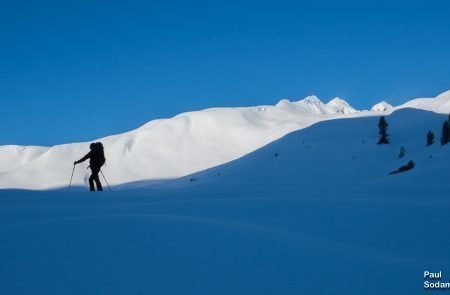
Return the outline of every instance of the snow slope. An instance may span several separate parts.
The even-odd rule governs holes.
[[[336,98],[325,104],[313,95],[297,102],[282,100],[275,106],[265,106],[241,108],[215,108],[194,112],[184,113],[169,119],[155,120],[133,131],[95,140],[104,142],[108,166],[102,168],[111,185],[116,185],[149,180],[154,182],[181,177],[237,159],[291,132],[325,120],[358,117],[385,115],[402,108],[411,107],[430,110],[440,113],[448,113],[450,109],[450,94],[447,92],[433,99],[417,99],[398,107],[379,112],[357,111],[342,99]],[[49,189],[66,187],[70,178],[73,162],[88,152],[89,143],[75,143],[50,147],[28,147],[8,146],[0,147],[0,188]],[[73,185],[85,187],[90,173],[87,169],[88,163],[76,166]]]
[[[422,98],[414,99],[403,104],[397,107],[397,109],[402,108],[414,108],[432,111],[434,112],[447,114],[450,113],[450,90],[439,95],[435,98]]]
[[[24,146],[7,145],[3,146],[0,146],[0,173],[16,169],[30,162],[47,151],[49,149],[45,147],[33,146]]]
[[[443,272],[445,282],[449,280],[450,208],[449,196],[450,146],[425,146],[426,131],[431,130],[437,133],[447,116],[421,110],[404,109],[387,116],[391,145],[377,145],[377,116],[325,121],[292,133],[235,161],[176,180],[149,186],[146,182],[132,185],[134,189],[100,193],[56,191],[0,191],[0,294],[193,294],[197,295],[262,294],[424,294],[422,274],[426,270]],[[412,159],[417,165],[412,171],[390,176],[386,174]],[[397,159],[400,146],[406,147],[407,155],[402,159]]]
[[[176,178],[222,164],[240,157],[269,143],[294,130],[302,129],[318,121],[344,117],[339,106],[335,104],[335,111],[330,109],[325,112],[316,112],[307,108],[285,108],[278,105],[241,108],[215,108],[194,112],[184,113],[169,119],[152,121],[133,131],[96,140],[104,143],[108,165],[103,169],[110,183],[114,185],[143,180],[151,180],[156,181]],[[88,152],[89,143],[74,143],[47,148],[21,147],[7,147],[8,150],[27,150],[30,155],[12,157],[10,152],[0,152],[0,162],[3,167],[0,174],[0,188],[50,189],[67,186],[72,168],[72,163]],[[85,186],[90,172],[86,169],[88,162],[76,167],[73,184]],[[348,110],[353,109],[342,100],[338,102]],[[296,103],[300,105],[310,105],[307,99]],[[315,103],[322,105],[316,97]]]
[[[182,187],[196,185],[241,187],[273,182],[275,186],[283,187],[284,182],[307,188],[332,187],[345,187],[349,189],[385,187],[394,188],[414,187],[430,188],[449,187],[448,179],[450,175],[446,168],[450,166],[450,146],[441,146],[439,140],[442,124],[448,116],[427,111],[414,109],[400,109],[387,116],[390,145],[376,145],[379,138],[377,123],[380,117],[363,117],[320,122],[308,128],[294,132],[240,159],[177,180],[168,184],[172,186],[176,183]],[[387,174],[405,164],[412,159],[416,164],[416,168],[409,172],[392,176]],[[426,147],[426,136],[428,131],[432,131],[436,136],[436,142],[430,147]],[[406,157],[399,158],[400,148],[405,147]]]

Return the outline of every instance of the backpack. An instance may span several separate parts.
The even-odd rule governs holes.
[[[101,142],[97,142],[96,144],[95,142],[95,148],[98,158],[100,166],[103,166],[105,164],[106,160],[104,153],[104,148],[102,143]]]

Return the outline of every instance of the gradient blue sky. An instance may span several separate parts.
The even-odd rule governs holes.
[[[414,97],[433,96],[450,88],[450,1],[185,1],[42,1],[0,0],[0,144],[50,145],[69,142],[91,140],[104,136],[131,130],[153,119],[172,116],[182,112],[218,106],[244,106],[275,103],[282,98],[298,99],[315,93],[325,101],[337,96],[343,97],[357,108],[367,108],[383,98],[396,105]]]

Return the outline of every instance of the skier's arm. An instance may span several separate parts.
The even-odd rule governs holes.
[[[78,164],[83,162],[91,157],[91,152],[89,152],[89,153],[84,156],[84,157],[79,160],[74,162],[74,165]]]

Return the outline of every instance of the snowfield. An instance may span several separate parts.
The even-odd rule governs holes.
[[[265,106],[241,108],[215,108],[181,114],[170,119],[154,120],[135,130],[122,134],[95,140],[102,141],[105,147],[107,165],[104,169],[111,184],[115,185],[144,180],[156,181],[177,178],[231,161],[257,149],[279,138],[292,131],[304,128],[319,121],[344,117],[357,112],[343,100],[336,99],[325,105],[317,97],[309,98],[294,103],[284,100],[275,106]],[[89,151],[89,143],[76,143],[55,146],[50,148],[7,146],[0,149],[0,188],[49,189],[61,188],[67,186],[67,170],[71,170],[74,161],[79,159]],[[76,167],[73,184],[78,185],[85,185],[90,173],[87,162]]]
[[[282,187],[279,182],[239,188],[196,189],[160,191],[115,192],[93,195],[89,193],[2,191],[0,202],[0,256],[1,294],[268,294],[424,294],[422,274],[425,270],[436,271],[442,270],[445,279],[450,270],[448,246],[450,242],[448,193],[438,189],[419,191],[415,189],[395,190],[378,187],[369,189],[340,186],[317,188],[302,188],[286,181]]]
[[[28,160],[16,164],[11,160],[0,176],[1,187],[26,187],[31,181],[34,188],[45,188],[41,181],[47,181],[60,190],[35,191],[0,189],[0,294],[315,294],[429,294],[424,289],[423,271],[443,272],[443,281],[450,281],[450,197],[450,144],[441,147],[439,140],[442,124],[448,118],[450,94],[446,93],[434,99],[422,99],[382,112],[369,111],[351,112],[349,108],[337,114],[335,103],[331,114],[327,105],[310,98],[302,103],[283,101],[281,106],[232,109],[214,109],[180,115],[168,120],[154,121],[132,132],[103,139],[110,158],[121,157],[104,168],[105,174],[115,185],[112,192],[87,193],[83,178],[86,172],[78,166],[76,187],[69,192],[64,188],[70,176],[73,159],[85,155],[87,144],[64,145],[28,154]],[[377,145],[379,115],[386,115],[390,145]],[[416,165],[412,170],[394,175],[387,174],[405,164],[412,159]],[[57,180],[50,179],[55,174],[37,174],[42,165],[56,169]],[[436,142],[427,148],[426,135],[430,129],[436,136]],[[22,159],[13,148],[6,148],[12,159]],[[406,156],[399,158],[400,147],[406,148]],[[127,175],[127,183],[117,180],[122,175]],[[164,174],[148,164],[153,162]],[[162,159],[176,158],[166,164]]]
[[[104,142],[107,161],[107,166],[103,168],[111,185],[121,185],[133,182],[150,181],[157,182],[181,177],[235,160],[276,140],[293,131],[302,129],[324,120],[385,115],[402,108],[414,108],[430,110],[439,113],[450,113],[450,93],[446,92],[433,99],[416,99],[398,107],[380,109],[380,105],[387,106],[384,102],[375,106],[373,111],[357,111],[342,99],[336,98],[325,104],[313,95],[294,103],[284,99],[274,106],[266,106],[239,108],[215,108],[181,114],[169,119],[154,120],[135,130],[125,133],[95,140]],[[88,152],[89,143],[74,143],[50,147],[16,146],[0,146],[0,188],[14,188],[40,190],[56,189],[66,187],[73,163]],[[76,167],[73,183],[77,186],[85,186],[90,173],[86,162]]]
[[[447,188],[450,174],[445,171],[450,165],[449,145],[441,146],[439,139],[443,123],[449,116],[416,109],[399,109],[387,117],[390,145],[377,145],[379,137],[377,125],[380,117],[364,117],[320,122],[308,128],[294,132],[238,160],[170,182],[171,186],[180,183],[185,183],[187,179],[196,179],[195,183],[207,182],[210,186],[216,186],[225,182],[232,186],[236,186],[279,181],[281,186],[284,181],[297,183],[295,185],[316,187],[345,186],[350,189],[356,186],[364,186],[370,188],[384,186],[394,187],[421,186],[425,188],[442,186]],[[388,175],[388,173],[407,163],[410,159],[416,163],[416,168],[402,174]],[[426,147],[426,133],[431,130],[436,136],[435,144]],[[403,158],[399,158],[400,150],[403,146],[407,152]]]

